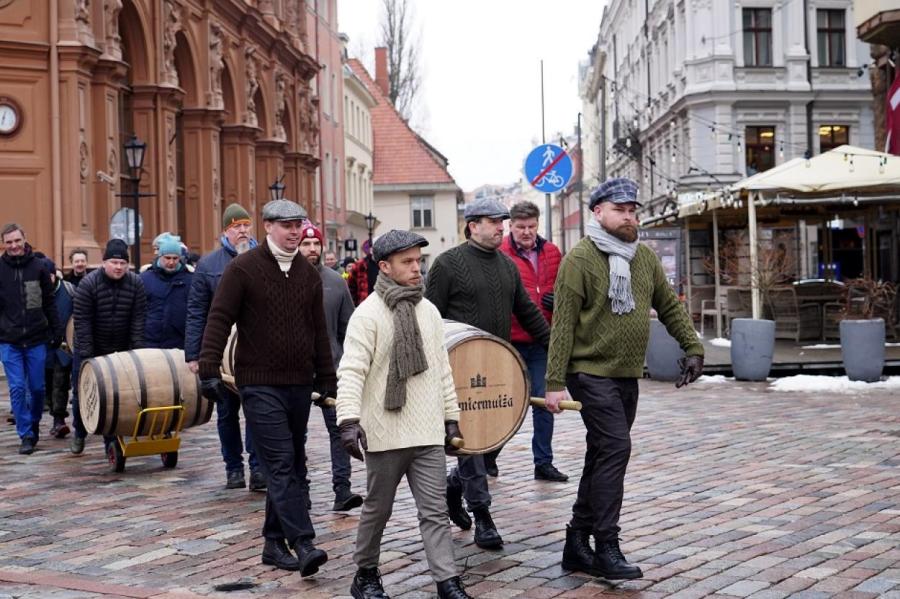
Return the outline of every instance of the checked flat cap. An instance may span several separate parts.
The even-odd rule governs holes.
[[[307,213],[303,207],[293,201],[281,199],[270,201],[264,205],[262,211],[262,217],[264,221],[284,221],[303,220],[307,219]]]
[[[392,229],[392,230],[380,236],[373,244],[373,257],[376,262],[385,260],[395,253],[409,249],[413,247],[424,247],[430,244],[423,236],[409,231]]]
[[[509,219],[510,217],[507,207],[497,200],[490,198],[483,198],[466,205],[464,209],[464,219],[467,221],[474,220],[483,217]]]
[[[628,178],[611,178],[599,185],[590,196],[589,208],[592,210],[599,202],[608,201],[615,203],[634,203],[641,206],[637,199],[638,193],[638,187],[636,182]]]

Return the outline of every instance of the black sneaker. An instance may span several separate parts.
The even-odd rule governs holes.
[[[351,584],[350,590],[351,596],[355,599],[391,599],[386,593],[381,582],[380,573],[376,568],[359,568],[356,573]]]
[[[24,437],[21,442],[20,449],[19,447],[18,453],[22,455],[29,455],[33,453],[35,449],[35,441],[33,437]]]
[[[246,484],[243,471],[242,470],[226,471],[226,489],[246,488]]]
[[[81,437],[76,434],[70,439],[70,453],[77,455],[81,454],[84,450],[85,446],[85,437]]]
[[[540,464],[535,466],[534,477],[535,480],[539,480],[555,482],[564,482],[568,481],[569,477],[559,471],[551,464]]]
[[[261,471],[257,470],[251,472],[249,483],[249,491],[266,491],[267,487],[267,481],[264,475]],[[244,475],[241,475],[242,480]]]

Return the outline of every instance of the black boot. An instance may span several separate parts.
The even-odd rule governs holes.
[[[496,462],[497,454],[493,453],[484,454],[483,458],[487,475],[493,478],[497,478],[499,476],[499,472],[498,467]]]
[[[316,548],[309,539],[301,539],[296,542],[294,546],[294,550],[297,555],[300,568],[300,572],[303,577],[312,575],[318,572],[320,566],[327,562],[328,557],[325,551]]]
[[[563,551],[562,568],[571,571],[578,571],[588,573],[593,575],[597,575],[594,564],[596,558],[594,550],[590,547],[590,535],[591,531],[588,529],[577,529],[567,524],[566,533],[566,539]]]
[[[643,574],[639,567],[629,564],[620,549],[619,541],[616,537],[604,542],[597,541],[597,546],[594,563],[596,572],[591,572],[596,576],[604,578],[608,580],[626,580],[642,578]]]
[[[469,530],[472,525],[472,521],[469,515],[463,506],[462,501],[463,490],[461,484],[448,474],[447,481],[447,489],[446,494],[449,519],[462,530]]]
[[[300,569],[300,565],[297,559],[288,549],[285,543],[284,539],[270,539],[266,538],[264,548],[262,554],[262,564],[271,565],[281,569],[295,571]]]
[[[359,568],[353,579],[350,590],[351,596],[355,599],[391,599],[385,592],[381,582],[379,571],[375,568]]]
[[[348,511],[356,508],[362,505],[364,499],[359,495],[351,492],[350,488],[346,486],[340,486],[336,492],[332,510],[335,511]]]
[[[465,591],[460,579],[458,576],[437,583],[438,599],[472,599],[472,597]]]
[[[502,547],[503,541],[493,522],[488,508],[484,507],[473,510],[475,522],[475,530],[474,539],[477,546],[483,549],[498,549]]]

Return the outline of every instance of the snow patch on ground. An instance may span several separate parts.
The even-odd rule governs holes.
[[[698,384],[704,383],[707,384],[718,384],[730,382],[733,382],[734,379],[723,375],[703,375],[695,382]]]
[[[870,383],[859,381],[850,381],[847,376],[838,377],[814,375],[796,375],[775,380],[770,385],[771,390],[779,392],[791,392],[796,391],[814,393],[845,393],[849,394],[870,391],[900,391],[900,376],[889,377],[882,381]]]
[[[731,340],[724,338],[714,338],[709,341],[712,346],[731,348]]]
[[[803,349],[840,349],[840,344],[816,344],[814,345],[803,346]],[[900,343],[885,343],[885,347],[900,347]]]

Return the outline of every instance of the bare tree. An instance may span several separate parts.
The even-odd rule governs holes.
[[[387,48],[389,83],[389,99],[402,117],[408,121],[412,115],[420,86],[421,80],[419,69],[419,38],[413,30],[413,15],[408,0],[382,0],[383,6],[381,29],[381,45]]]

